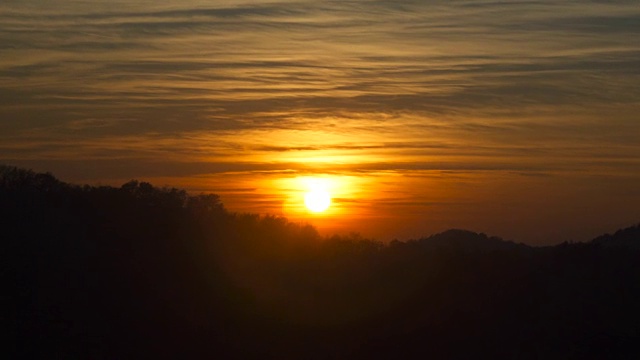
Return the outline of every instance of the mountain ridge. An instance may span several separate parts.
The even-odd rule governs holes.
[[[466,230],[453,229],[415,240],[385,244],[359,237],[323,237],[311,226],[292,223],[281,217],[228,213],[216,195],[190,195],[179,189],[157,188],[146,182],[131,181],[118,188],[68,185],[47,174],[0,166],[1,275],[8,304],[0,309],[0,329],[17,337],[11,358],[51,358],[52,353],[64,358],[221,358],[225,359],[306,358],[395,359],[399,357],[450,358],[639,358],[640,322],[640,250],[620,246],[637,240],[638,227],[621,230],[588,243],[569,243],[537,248]]]

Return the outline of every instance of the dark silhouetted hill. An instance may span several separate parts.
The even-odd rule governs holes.
[[[312,226],[292,223],[280,217],[230,213],[215,194],[192,195],[176,188],[158,188],[146,182],[131,181],[119,187],[71,185],[57,180],[53,175],[0,165],[0,242],[2,290],[1,326],[5,336],[4,358],[13,359],[87,358],[92,359],[177,358],[254,359],[633,359],[640,358],[640,255],[637,226],[595,239],[588,243],[565,243],[540,249],[462,230],[452,230],[417,240],[384,244],[355,235],[322,238]]]
[[[592,243],[607,247],[620,247],[633,249],[640,250],[640,224],[616,231],[613,235],[607,234],[598,237],[592,240]]]
[[[526,244],[517,244],[511,241],[506,241],[498,237],[489,237],[485,234],[472,232],[467,230],[452,229],[444,232],[432,235],[428,237],[417,240],[418,244],[423,248],[432,250],[445,249],[470,252],[490,252],[504,250],[514,250],[516,249],[525,250],[529,248]]]

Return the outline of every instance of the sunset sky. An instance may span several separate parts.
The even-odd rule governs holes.
[[[552,1],[405,1],[217,0],[151,1],[3,0],[0,4],[0,163],[51,172],[65,182],[119,185],[133,178],[191,191],[218,193],[229,211],[269,213],[315,224],[323,234],[354,231],[381,240],[414,238],[451,228],[463,228],[532,244],[554,244],[567,240],[580,241],[640,222],[640,4],[637,0],[621,1],[556,0]],[[314,214],[304,208],[304,194],[311,184],[320,184],[332,194],[332,206],[325,212]]]

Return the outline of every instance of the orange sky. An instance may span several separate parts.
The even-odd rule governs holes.
[[[567,1],[511,2],[472,1],[438,2],[356,1],[324,2],[306,0],[264,1],[77,1],[7,0],[0,5],[0,162],[53,173],[65,181],[118,185],[132,178],[194,191],[219,193],[229,210],[279,214],[315,224],[324,233],[354,231],[383,240],[424,236],[450,228],[464,228],[536,244],[585,239],[640,221],[640,87],[640,26],[640,8],[632,2]],[[305,178],[322,178],[332,184],[333,204],[327,213],[312,215],[301,209]]]

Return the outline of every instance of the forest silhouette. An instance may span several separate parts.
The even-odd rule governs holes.
[[[103,359],[145,358],[292,359],[478,359],[640,359],[640,224],[584,243],[564,243],[554,246],[534,247],[464,230],[452,230],[420,239],[385,244],[356,235],[323,237],[310,225],[292,223],[281,217],[228,212],[215,194],[191,195],[180,189],[155,187],[145,182],[131,181],[119,187],[71,185],[57,180],[53,175],[0,165],[0,217],[2,221],[3,306],[2,323],[12,345],[3,351],[10,358],[80,358]]]

